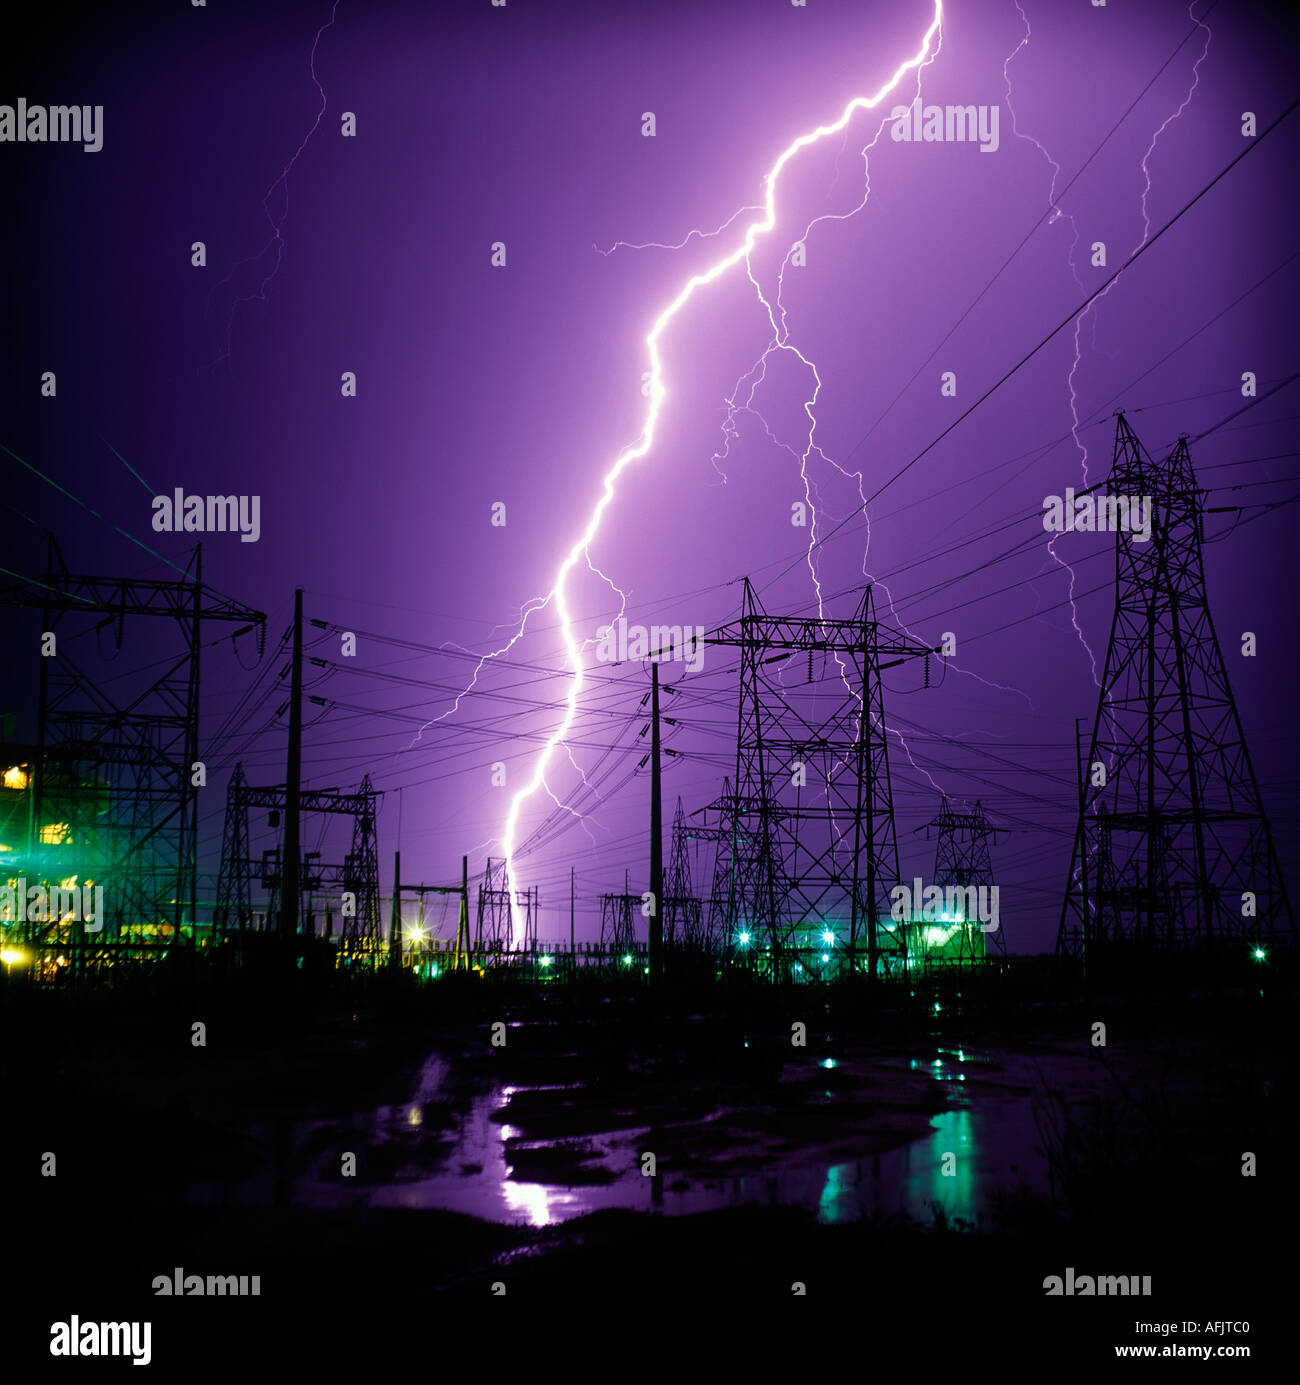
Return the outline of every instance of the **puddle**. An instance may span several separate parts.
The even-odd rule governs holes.
[[[406,1104],[382,1106],[347,1119],[255,1126],[249,1133],[271,1168],[249,1180],[193,1183],[191,1201],[211,1205],[303,1204],[317,1207],[442,1209],[497,1222],[545,1227],[608,1207],[678,1215],[747,1204],[806,1207],[827,1224],[900,1214],[929,1224],[936,1203],[950,1218],[977,1223],[989,1214],[995,1192],[1023,1185],[1037,1195],[1049,1194],[1046,1162],[1038,1152],[1030,1090],[1043,1061],[1017,1056],[998,1059],[957,1048],[939,1048],[927,1059],[817,1062],[833,1089],[811,1094],[820,1109],[841,1109],[872,1131],[872,1101],[887,1113],[893,1083],[926,1077],[936,1085],[928,1132],[896,1146],[846,1158],[855,1143],[867,1148],[873,1141],[854,1138],[852,1126],[835,1132],[823,1152],[779,1127],[744,1133],[747,1114],[760,1126],[757,1112],[718,1111],[695,1120],[662,1145],[688,1150],[712,1144],[707,1157],[744,1164],[747,1171],[730,1176],[666,1166],[656,1178],[641,1173],[641,1151],[653,1145],[645,1126],[567,1132],[562,1138],[529,1141],[507,1118],[515,1094],[571,1091],[589,1103],[592,1095],[581,1086],[513,1087],[502,1083],[476,1095],[456,1091],[450,1059],[435,1054],[423,1065]],[[834,1085],[846,1078],[875,1085],[846,1093]],[[348,1154],[355,1156],[356,1177],[342,1176]]]

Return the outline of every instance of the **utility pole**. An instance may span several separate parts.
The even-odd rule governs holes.
[[[657,984],[663,980],[663,845],[662,836],[659,678],[657,657],[652,657],[652,734],[650,856],[650,888],[652,907],[649,923],[649,958],[651,981]]]
[[[194,588],[191,615],[190,643],[193,653],[189,670],[189,702],[195,709],[195,716],[188,721],[186,731],[187,745],[185,758],[182,763],[182,787],[186,787],[186,780],[199,756],[198,709],[199,705],[202,605],[202,543],[195,546],[193,565]],[[197,869],[186,870],[186,858],[197,859],[198,817],[198,790],[190,783],[187,799],[183,800],[181,830],[188,843],[181,851],[178,863],[177,888],[178,911],[181,899],[187,894],[189,934],[191,946],[198,946],[197,894]],[[184,931],[183,924],[177,928],[176,937],[181,940]]]
[[[400,969],[402,955],[400,897],[401,891],[400,850],[394,853],[394,878],[390,917],[389,948],[389,964]]]
[[[465,968],[469,967],[469,922],[468,899],[468,856],[462,855],[462,869],[455,969],[461,969],[461,957],[465,957]]]
[[[576,951],[574,939],[575,935],[575,890],[576,886],[575,869],[571,864],[570,918],[570,967],[576,972]]]
[[[303,653],[303,591],[295,590],[289,736],[286,777],[286,809],[281,904],[281,928],[286,938],[293,939],[297,932],[300,898],[300,819]]]

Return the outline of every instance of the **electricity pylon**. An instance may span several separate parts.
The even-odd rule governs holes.
[[[1270,942],[1295,939],[1295,924],[1207,600],[1202,552],[1205,492],[1197,487],[1185,435],[1165,461],[1154,461],[1119,414],[1108,495],[1151,499],[1151,534],[1116,525],[1116,605],[1087,760],[1080,768],[1079,815],[1058,933],[1058,952],[1083,959],[1120,942],[1183,950],[1235,943],[1262,952]]]
[[[935,863],[932,883],[941,888],[958,885],[962,890],[994,886],[990,843],[1006,828],[994,827],[978,799],[970,812],[953,810],[947,797],[943,795],[939,814],[917,831],[937,831]],[[955,961],[968,962],[983,958],[989,940],[1004,956],[1007,950],[1001,925],[991,933],[980,933],[978,940],[969,916],[959,934]]]
[[[746,578],[741,618],[706,635],[709,643],[737,646],[741,659],[735,795],[719,807],[730,839],[725,845],[729,863],[727,929],[733,939],[741,929],[769,947],[773,977],[783,976],[794,964],[793,937],[798,930],[839,920],[848,924],[848,961],[854,970],[860,932],[866,932],[869,977],[904,961],[905,931],[890,924],[890,890],[898,882],[898,857],[884,712],[882,670],[934,652],[876,621],[871,586],[866,588],[852,620],[768,615]]]

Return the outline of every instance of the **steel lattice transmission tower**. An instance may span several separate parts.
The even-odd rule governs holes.
[[[1205,493],[1197,487],[1185,435],[1162,463],[1149,456],[1120,413],[1108,494],[1151,498],[1151,538],[1117,528],[1116,606],[1087,761],[1081,766],[1078,823],[1058,934],[1058,952],[1084,958],[1115,943],[1139,943],[1167,949],[1199,948],[1229,942],[1256,946],[1295,938],[1295,925],[1206,597],[1202,549]]]
[[[509,948],[512,937],[512,924],[509,885],[505,859],[501,859],[494,865],[492,858],[488,858],[483,881],[478,890],[475,950]]]
[[[724,807],[734,802],[730,777],[724,777],[723,795],[713,803],[695,811],[692,816],[704,815],[704,822],[689,829],[689,836],[698,841],[712,841],[715,845],[712,884],[708,901],[708,914],[706,922],[706,945],[711,948],[726,948],[733,941],[728,935],[728,916],[731,873],[731,843],[734,833],[722,824]],[[708,825],[707,814],[712,811],[719,815],[718,825]]]
[[[992,825],[979,799],[969,813],[954,810],[945,794],[936,817],[917,831],[937,832],[935,862],[932,883],[940,887],[957,886],[965,889],[994,886],[990,843],[996,839],[997,834],[1009,830]],[[991,933],[981,933],[979,946],[972,930],[964,929],[960,931],[956,960],[971,961],[983,957],[988,942],[1005,955],[1006,948],[1003,930],[999,928]]]
[[[177,580],[128,579],[71,572],[51,534],[44,581],[26,580],[0,591],[0,604],[40,609],[43,635],[55,638],[48,657],[40,657],[36,755],[32,769],[30,836],[24,860],[33,876],[43,869],[105,883],[106,916],[98,942],[111,942],[167,924],[174,938],[192,943],[198,926],[197,854],[201,751],[199,730],[200,668],[205,624],[216,621],[239,626],[234,635],[257,633],[259,661],[264,648],[265,616],[204,587],[199,546]],[[133,657],[149,656],[137,671],[104,672],[128,644],[128,629],[143,642]],[[77,924],[75,962],[85,941]]]
[[[731,938],[743,930],[770,949],[773,976],[783,975],[796,930],[847,924],[849,966],[855,969],[859,932],[866,931],[869,976],[905,956],[905,932],[890,925],[890,889],[898,883],[898,856],[890,777],[881,671],[934,651],[880,624],[875,618],[872,588],[867,586],[852,620],[768,615],[746,578],[741,618],[708,634],[707,642],[738,647],[741,658],[735,796],[718,804],[729,839],[725,846],[730,862],[726,927]]]
[[[475,950],[510,951],[514,946],[510,882],[504,857],[495,861],[488,857],[483,881],[478,890]],[[537,937],[537,915],[535,894],[531,889],[514,891],[515,906],[521,910],[524,923],[523,948],[535,948]]]
[[[364,951],[378,950],[380,943],[379,867],[376,824],[377,794],[367,773],[362,780],[353,819],[351,850],[345,858],[343,888],[356,902],[355,915],[343,918],[343,936],[345,943],[354,943]]]
[[[664,900],[664,935],[666,944],[701,948],[705,943],[702,901],[693,895],[688,843],[692,834],[687,822],[682,800],[679,795],[672,824],[670,861]]]
[[[602,950],[617,954],[634,954],[636,949],[635,926],[635,912],[641,903],[640,897],[628,892],[625,886],[625,892],[621,894],[611,893],[602,895],[602,909],[600,946]]]
[[[380,893],[376,825],[378,793],[366,774],[356,792],[302,789],[299,794],[302,813],[352,817],[351,849],[340,863],[324,863],[314,851],[303,858],[299,878],[301,896],[320,894],[329,901],[327,917],[340,917],[342,949],[377,955],[380,943]],[[238,763],[227,787],[226,815],[214,926],[218,936],[251,928],[254,920],[253,893],[254,879],[271,892],[270,907],[275,907],[282,878],[282,846],[278,845],[255,860],[250,843],[249,810],[262,809],[277,826],[288,805],[285,785],[262,787],[249,785]],[[300,906],[297,912],[305,930],[309,911]],[[344,894],[353,907],[344,910]]]
[[[252,857],[246,799],[247,785],[241,762],[237,764],[227,786],[227,798],[214,924],[214,933],[221,938],[229,929],[241,933],[252,929],[254,921],[252,898]]]

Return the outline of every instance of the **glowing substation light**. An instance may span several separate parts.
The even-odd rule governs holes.
[[[739,936],[739,944],[743,947],[748,945],[750,941],[750,934],[747,932],[742,932]]]
[[[505,875],[513,880],[515,838],[521,806],[543,786],[548,766],[557,746],[565,740],[577,713],[577,701],[584,684],[583,645],[575,634],[566,596],[566,582],[571,571],[584,556],[590,562],[588,550],[597,535],[604,512],[614,499],[616,481],[630,464],[647,455],[653,445],[659,414],[666,395],[659,341],[668,326],[699,289],[711,283],[750,255],[759,236],[771,232],[776,224],[776,187],[783,169],[799,151],[845,129],[855,111],[873,109],[895,89],[905,74],[921,67],[931,55],[931,45],[941,27],[942,0],[935,0],[933,18],[916,53],[899,65],[886,83],[871,97],[854,97],[847,103],[837,121],[796,137],[781,153],[766,176],[762,219],[750,224],[736,248],[708,268],[692,276],[653,323],[645,339],[650,365],[648,410],[638,440],[619,454],[602,479],[600,494],[584,528],[561,562],[548,595],[530,605],[530,613],[554,600],[568,665],[572,668],[563,718],[539,752],[529,780],[512,797],[502,834]],[[510,905],[514,946],[519,947],[525,929],[512,891]]]

